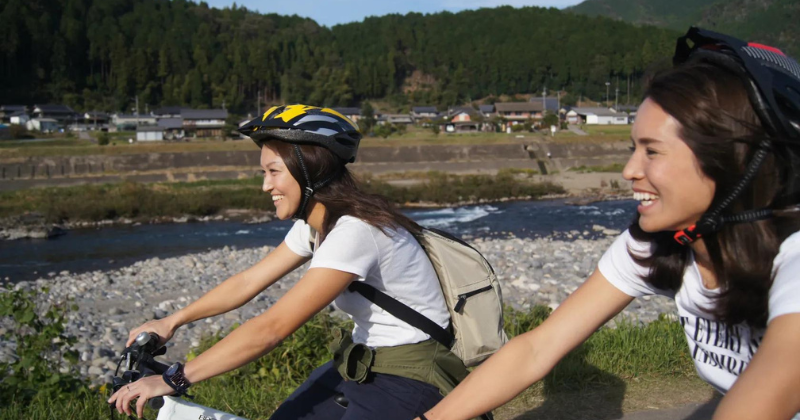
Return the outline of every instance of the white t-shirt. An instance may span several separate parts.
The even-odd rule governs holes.
[[[310,268],[330,268],[358,275],[356,281],[363,281],[405,304],[444,328],[448,327],[450,318],[437,276],[425,252],[406,229],[388,230],[389,236],[362,220],[349,216],[342,216],[322,243],[312,250],[312,230],[304,221],[297,221],[285,237],[285,242],[289,249],[303,257],[312,257]],[[345,290],[334,301],[335,306],[350,316],[354,320],[353,341],[372,347],[384,347],[415,343],[427,340],[430,336],[395,317],[369,301],[358,293]]]
[[[633,297],[657,294],[670,297],[675,300],[680,321],[684,329],[698,375],[722,393],[728,390],[748,365],[759,346],[764,334],[765,329],[751,329],[746,324],[732,325],[723,324],[701,308],[712,308],[714,304],[713,297],[720,293],[719,289],[707,289],[704,285],[699,271],[693,257],[684,274],[682,286],[675,292],[655,289],[642,279],[650,271],[635,262],[628,252],[629,247],[636,255],[649,256],[651,251],[651,243],[636,241],[626,229],[605,253],[598,264],[600,272],[618,289]],[[774,282],[769,292],[768,322],[781,315],[800,312],[800,232],[796,232],[783,242],[773,264]]]

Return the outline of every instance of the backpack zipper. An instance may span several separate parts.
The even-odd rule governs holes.
[[[489,285],[482,288],[462,294],[458,295],[458,300],[454,308],[454,312],[460,313],[465,305],[468,298],[472,296],[492,289],[492,285]]]

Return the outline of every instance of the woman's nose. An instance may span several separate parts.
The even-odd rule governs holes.
[[[642,167],[638,153],[633,153],[628,160],[622,172],[623,178],[629,181],[640,179],[643,177]]]

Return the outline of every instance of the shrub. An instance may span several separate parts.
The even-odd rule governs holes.
[[[97,141],[99,146],[108,145],[110,142],[110,137],[108,133],[106,132],[101,132],[98,134]]]
[[[64,325],[69,308],[64,304],[55,304],[41,310],[34,302],[37,292],[19,290],[0,294],[0,316],[12,318],[12,329],[5,334],[4,339],[15,344],[15,356],[8,361],[0,363],[0,400],[7,401],[26,402],[44,394],[50,399],[56,398],[67,399],[74,393],[84,387],[84,383],[78,379],[74,367],[78,357],[77,353],[67,348],[77,340],[65,334]],[[48,289],[42,289],[41,293],[46,294]]]

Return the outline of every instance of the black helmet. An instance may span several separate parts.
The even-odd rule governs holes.
[[[361,136],[356,124],[346,117],[332,109],[297,104],[291,105],[275,106],[266,111],[262,117],[257,117],[239,128],[239,132],[253,139],[259,147],[268,141],[273,139],[282,140],[292,144],[303,144],[318,145],[329,149],[345,163],[354,162]]]
[[[756,174],[767,153],[778,153],[790,162],[792,169],[787,180],[787,191],[791,196],[800,192],[800,65],[778,49],[760,44],[745,42],[733,37],[702,29],[691,27],[686,34],[678,39],[673,61],[675,65],[697,61],[707,62],[729,70],[740,77],[747,91],[750,102],[769,137],[760,143],[742,178],[730,194],[714,208],[704,214],[697,224],[676,233],[675,238],[680,244],[688,244],[705,234],[716,232],[726,223],[748,222],[773,217],[773,209],[761,209],[734,215],[721,216],[722,211],[742,192]]]
[[[297,211],[292,217],[306,220],[306,211],[309,201],[318,189],[328,184],[341,174],[341,170],[326,179],[320,180],[312,180],[306,167],[299,145],[304,144],[323,146],[334,153],[341,161],[343,165],[354,161],[361,136],[356,124],[341,114],[332,109],[295,104],[294,105],[275,106],[266,111],[262,117],[256,118],[239,128],[239,132],[252,138],[259,147],[271,140],[281,140],[293,145],[294,152],[297,157],[304,179],[299,181],[304,196]]]

